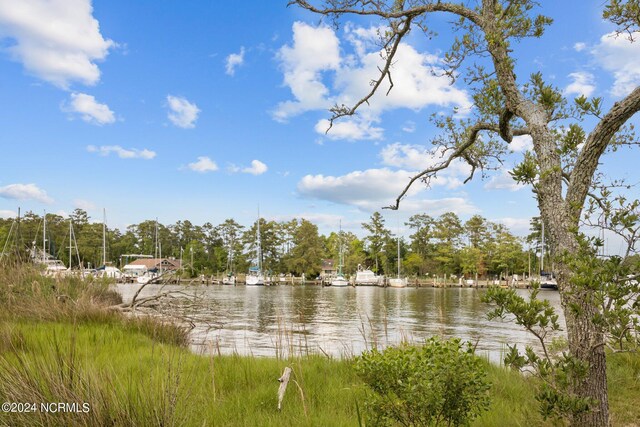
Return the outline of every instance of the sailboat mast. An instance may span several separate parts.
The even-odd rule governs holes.
[[[70,223],[69,232],[69,270],[71,270],[72,258],[72,246],[73,248],[72,241],[73,243],[72,236],[72,220],[73,219],[69,218]]]
[[[43,247],[42,260],[44,264],[46,261],[46,210],[44,211],[43,220]]]
[[[343,258],[343,239],[341,227],[341,219],[339,222],[339,257],[338,274],[342,276]]]
[[[155,226],[155,235],[154,254],[154,258],[158,259],[158,220],[156,217]]]
[[[540,268],[541,272],[544,271],[544,261],[545,241],[545,231],[544,222],[542,222],[542,229],[541,227],[542,233],[542,237],[541,241],[542,241],[541,260],[541,266]]]
[[[398,233],[397,240],[397,277],[399,280],[400,276],[401,261],[400,256],[400,237]]]
[[[107,209],[103,208],[103,266],[106,266],[106,210]]]
[[[258,212],[257,233],[257,254],[258,270],[261,271],[262,267],[262,257],[261,246],[260,225],[260,215],[259,206],[258,208]]]

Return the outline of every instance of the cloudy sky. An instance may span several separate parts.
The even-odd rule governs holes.
[[[393,71],[395,87],[388,96],[379,95],[356,117],[337,122],[327,134],[328,108],[336,102],[349,104],[365,95],[380,63],[376,23],[356,19],[344,22],[339,29],[321,24],[319,18],[287,5],[287,1],[175,2],[108,0],[0,0],[0,123],[0,216],[14,216],[18,209],[65,214],[79,206],[97,220],[106,207],[110,226],[122,227],[155,217],[165,224],[183,219],[218,224],[230,216],[247,225],[256,218],[258,206],[266,218],[280,220],[301,216],[316,222],[324,233],[337,229],[340,219],[344,227],[359,233],[359,224],[383,206],[391,204],[411,175],[439,159],[428,143],[437,133],[429,119],[432,114],[467,113],[473,108],[470,93],[462,82],[453,85],[437,73],[451,37],[444,18],[436,17],[432,23],[442,36],[429,40],[416,30],[400,47]],[[607,107],[640,83],[640,45],[610,35],[612,27],[600,18],[599,2],[568,1],[544,3],[543,12],[556,20],[543,39],[516,46],[518,76],[538,71],[569,96],[602,96]],[[435,216],[451,210],[464,219],[477,213],[524,234],[537,208],[529,188],[515,186],[507,172],[530,146],[529,139],[517,138],[502,171],[463,185],[469,169],[456,163],[427,189],[417,186],[397,213],[384,212],[390,226],[419,211]],[[624,150],[606,158],[605,169],[639,182],[637,153]]]

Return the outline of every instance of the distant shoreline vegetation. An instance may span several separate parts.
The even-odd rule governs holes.
[[[405,224],[411,233],[408,239],[400,238],[400,253],[403,276],[431,277],[447,275],[488,278],[499,278],[514,274],[539,273],[539,254],[542,240],[540,223],[534,217],[530,234],[526,239],[515,236],[502,224],[494,223],[476,214],[464,223],[455,213],[446,213],[438,217],[422,214],[414,215]],[[247,227],[230,218],[217,225],[210,224],[196,225],[186,220],[167,225],[150,220],[128,226],[126,230],[106,227],[107,260],[120,268],[131,260],[130,254],[159,255],[168,258],[182,259],[187,271],[194,275],[208,275],[226,271],[245,272],[255,260],[256,222]],[[263,269],[273,274],[292,274],[298,276],[315,277],[320,273],[323,259],[338,260],[341,244],[344,251],[344,272],[353,275],[358,265],[366,266],[378,274],[395,275],[397,271],[397,243],[395,234],[387,227],[381,213],[375,212],[362,226],[365,236],[361,239],[351,232],[332,232],[328,235],[319,234],[317,226],[304,218],[278,222],[260,219],[260,233]],[[92,222],[86,211],[77,208],[70,216],[75,234],[80,261],[85,269],[102,265],[103,222]],[[25,251],[32,245],[43,246],[43,216],[28,212],[20,218],[18,230],[8,239],[15,218],[0,220],[0,247]],[[46,251],[69,267],[69,219],[55,214],[46,214]],[[71,268],[79,268],[78,258],[74,255],[71,260]]]

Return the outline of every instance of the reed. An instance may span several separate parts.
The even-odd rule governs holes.
[[[51,425],[83,426],[91,425],[136,426],[166,425],[265,426],[342,426],[367,425],[362,405],[366,391],[353,369],[351,358],[336,359],[319,355],[310,355],[304,326],[293,326],[280,317],[276,336],[278,357],[270,358],[221,354],[213,343],[209,356],[199,356],[188,351],[188,330],[154,317],[127,317],[108,308],[119,301],[104,281],[84,282],[74,279],[58,280],[41,277],[35,270],[0,270],[0,302],[5,310],[0,311],[0,398],[3,402],[64,403],[89,404],[89,412],[0,413],[0,425],[46,426]],[[492,396],[492,407],[474,422],[474,426],[556,425],[541,419],[534,395],[534,380],[487,362]],[[614,425],[633,425],[640,417],[640,359],[637,354],[608,354],[611,414]],[[277,411],[277,379],[287,365],[293,369],[292,382],[284,400],[283,411]],[[370,320],[361,316],[361,332],[369,348],[379,348],[386,331],[376,331]]]
[[[181,347],[156,342],[143,333],[133,332],[122,325],[114,325],[43,323],[22,322],[2,327],[3,336],[13,336],[20,347],[13,347],[0,353],[0,396],[4,401],[27,402],[68,402],[89,403],[91,410],[87,413],[0,413],[0,425],[72,425],[220,425],[225,426],[248,425],[274,426],[351,425],[357,416],[354,402],[361,399],[363,390],[348,361],[334,361],[318,356],[289,359],[260,358],[233,356],[198,356]],[[293,367],[292,386],[285,397],[283,411],[277,412],[277,379],[285,366]]]

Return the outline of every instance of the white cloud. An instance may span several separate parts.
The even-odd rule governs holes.
[[[615,33],[610,33],[602,36],[600,42],[591,52],[603,68],[609,71],[613,74],[615,80],[611,91],[614,96],[619,97],[627,95],[640,84],[640,43],[633,43],[629,41],[627,37],[622,36],[616,37]],[[640,33],[635,33],[636,38],[640,37]]]
[[[156,157],[156,152],[146,149],[141,150],[134,148],[129,149],[125,149],[118,145],[108,146],[99,146],[99,147],[90,144],[87,148],[87,152],[98,153],[103,156],[107,156],[112,153],[114,153],[119,157],[125,159],[131,159],[138,158],[148,160],[150,160]]]
[[[96,62],[104,59],[115,45],[113,41],[104,38],[100,32],[99,23],[92,15],[93,11],[90,0],[23,0],[19,1],[7,0],[0,0],[0,39],[4,39],[5,49],[15,61],[22,63],[28,72],[59,87],[67,89],[72,82],[79,82],[86,85],[94,85],[100,80],[100,71]]]
[[[278,52],[277,56],[284,74],[284,84],[290,88],[295,100],[283,102],[278,105],[273,113],[274,120],[285,122],[291,117],[310,110],[327,109],[331,104],[328,95],[329,91],[322,81],[320,72],[330,70],[335,71],[339,68],[341,61],[339,47],[339,41],[333,30],[326,26],[314,27],[301,22],[294,22],[293,27],[293,46],[283,45]]]
[[[195,128],[195,122],[198,118],[200,110],[195,103],[191,103],[185,98],[168,95],[167,100],[170,111],[168,115],[169,120],[176,126],[183,128]]]
[[[402,212],[413,213],[420,213],[429,212],[430,215],[434,216],[438,216],[448,212],[453,212],[459,215],[469,215],[479,213],[480,209],[477,207],[466,198],[458,197],[449,197],[451,198],[435,199],[406,199],[401,202],[400,208]]]
[[[266,172],[268,169],[267,165],[262,162],[258,160],[252,160],[251,165],[250,167],[243,168],[241,172],[256,175],[260,175]]]
[[[13,218],[17,217],[17,213],[15,211],[7,210],[0,210],[0,218],[6,219],[9,218]]]
[[[218,170],[217,164],[208,157],[204,156],[199,156],[197,162],[189,163],[188,166],[189,169],[197,172],[204,173]]]
[[[92,202],[82,199],[75,199],[73,203],[74,207],[86,211],[94,210],[97,206]]]
[[[313,223],[321,228],[325,228],[333,231],[337,231],[341,223],[344,229],[346,229],[348,223],[343,216],[335,214],[329,214],[314,212],[303,212],[298,214],[276,215],[269,219],[280,222],[283,221],[289,221],[295,219],[304,219]],[[352,222],[359,227],[361,222]]]
[[[298,182],[297,189],[300,194],[306,197],[319,199],[364,208],[374,203],[378,207],[391,204],[407,183],[413,173],[402,170],[394,171],[387,168],[381,169],[371,169],[363,171],[354,171],[342,176],[306,175]],[[410,191],[414,195],[418,190],[418,186],[414,186]]]
[[[80,114],[82,120],[89,123],[99,125],[110,124],[115,122],[115,117],[114,113],[106,104],[102,104],[96,101],[95,97],[93,96],[82,93],[72,93],[70,96],[71,99],[69,104],[63,106],[63,111]]]
[[[589,97],[594,92],[595,88],[594,78],[593,74],[586,72],[575,72],[568,75],[573,81],[566,87],[564,91],[566,95],[577,94],[575,95]]]
[[[380,156],[384,165],[402,168],[406,168],[417,171],[410,174],[414,175],[419,171],[435,166],[446,160],[449,154],[439,148],[435,150],[429,150],[423,146],[395,143],[386,146],[381,150]],[[448,168],[438,173],[436,177],[431,180],[430,184],[433,186],[440,185],[452,189],[459,187],[470,174],[471,170],[470,166],[462,160],[457,159],[452,161]]]
[[[29,184],[11,184],[0,188],[0,196],[7,199],[26,200],[35,200],[44,203],[49,204],[53,203],[53,199],[47,195],[46,191],[39,188],[36,184],[31,183]]]
[[[414,133],[416,129],[416,123],[412,121],[406,121],[401,130],[407,133]]]
[[[231,163],[227,166],[227,171],[230,173],[244,173],[256,175],[260,175],[266,172],[268,169],[267,165],[262,162],[258,160],[252,160],[251,166],[245,167],[239,166],[235,164]],[[282,176],[286,176],[290,173],[286,172]]]
[[[352,172],[342,176],[307,175],[300,180],[297,187],[298,193],[304,197],[322,200],[345,205],[356,206],[360,211],[369,212],[378,211],[384,206],[392,205],[408,181],[412,173],[402,170],[394,171],[384,168]],[[406,213],[427,211],[436,216],[451,211],[460,214],[477,213],[478,209],[467,199],[457,197],[440,199],[421,199],[416,195],[425,189],[418,184],[409,189],[408,196],[401,202],[401,211]]]
[[[491,179],[484,185],[484,188],[490,190],[499,190],[518,191],[527,187],[522,184],[517,183],[509,173],[511,171],[507,169],[503,169],[497,174],[493,175]]]
[[[574,44],[573,48],[578,52],[584,51],[583,50],[587,47],[585,43],[583,42],[578,42]]]
[[[512,151],[517,152],[522,152],[529,151],[533,149],[533,141],[531,135],[523,135],[521,136],[514,136],[511,143],[509,145]]]
[[[517,235],[524,236],[530,234],[530,224],[531,218],[516,218],[506,217],[493,220],[491,221],[504,224],[510,232]]]
[[[352,106],[371,90],[370,81],[379,75],[379,67],[382,67],[381,50],[375,43],[379,38],[378,32],[385,30],[378,27],[363,28],[346,26],[346,37],[356,53],[349,55],[341,55],[339,41],[334,31],[327,27],[314,27],[297,21],[293,27],[293,46],[282,46],[278,55],[284,74],[284,82],[291,90],[294,99],[278,104],[273,114],[274,119],[284,122],[291,117],[309,110],[325,110],[333,104]],[[388,81],[383,82],[369,105],[361,105],[357,120],[342,119],[336,122],[327,136],[333,139],[380,139],[383,129],[371,125],[380,121],[382,112],[399,108],[407,108],[417,111],[429,105],[444,107],[457,107],[468,112],[472,104],[466,92],[450,85],[450,80],[441,73],[440,60],[437,56],[419,52],[409,44],[401,43],[398,49],[392,70],[394,89],[387,95]],[[316,123],[315,130],[323,135],[326,130],[326,120]],[[327,87],[325,80],[329,71],[333,76],[331,90]]]
[[[243,65],[244,61],[245,48],[241,46],[240,52],[231,54],[227,56],[225,69],[227,75],[234,76],[235,72],[235,69],[239,66]]]
[[[383,138],[383,129],[379,127],[375,127],[371,121],[364,120],[359,117],[341,119],[334,122],[329,130],[330,122],[326,119],[321,119],[315,126],[315,131],[320,134],[324,134],[328,138],[334,140],[348,140],[352,141],[359,140],[379,140]]]

